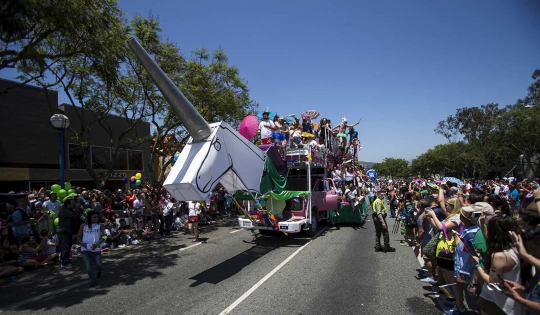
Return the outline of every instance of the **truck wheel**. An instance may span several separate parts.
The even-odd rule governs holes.
[[[317,218],[314,215],[313,217],[313,212],[317,213],[316,210],[317,209],[312,209],[311,222],[311,224],[307,224],[307,230],[305,230],[305,234],[309,237],[313,237],[316,233],[318,226]]]

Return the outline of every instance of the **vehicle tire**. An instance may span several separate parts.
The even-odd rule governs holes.
[[[312,208],[311,223],[312,224],[307,224],[307,226],[305,226],[309,229],[304,230],[305,234],[309,237],[313,237],[316,233],[318,228],[318,224],[317,219],[313,214],[315,211],[315,214],[317,210],[315,207],[313,210]]]

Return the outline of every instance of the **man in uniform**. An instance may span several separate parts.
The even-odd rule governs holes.
[[[390,247],[388,228],[385,219],[387,215],[386,212],[386,207],[383,201],[384,195],[384,191],[379,191],[377,195],[377,199],[373,202],[372,206],[373,212],[373,219],[376,231],[376,240],[375,251],[380,252],[380,251],[387,252],[395,252],[395,248]],[[383,234],[384,242],[385,247],[382,247],[380,243],[381,233]]]

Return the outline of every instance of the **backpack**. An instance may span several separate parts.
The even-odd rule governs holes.
[[[30,221],[30,217],[26,211],[24,209],[20,208],[16,208],[15,210],[17,210],[21,212],[22,217],[22,221]]]
[[[410,201],[405,201],[404,203],[404,207],[402,217],[404,216],[405,217],[404,222],[406,226],[410,226],[413,227],[417,226],[417,220],[415,219],[414,212],[414,204]]]

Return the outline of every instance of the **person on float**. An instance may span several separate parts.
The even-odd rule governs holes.
[[[330,126],[329,120],[326,118],[322,118],[320,121],[319,126],[317,132],[319,136],[319,143],[323,145],[328,149],[330,150],[331,148],[331,138],[333,135],[332,130]]]
[[[263,113],[263,118],[259,124],[259,128],[261,137],[261,144],[272,144],[273,141],[272,132],[276,130],[277,129],[273,121],[269,119],[269,115],[268,106],[265,111]]]
[[[351,125],[349,125],[347,120],[344,116],[344,118],[342,118],[342,122],[334,127],[333,130],[339,130],[339,134],[338,132],[337,136],[339,139],[339,146],[341,150],[344,150],[347,144],[347,138],[346,140],[347,134],[347,128],[353,127],[359,124],[360,120],[357,122]]]

